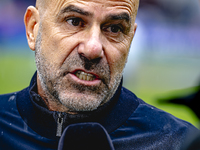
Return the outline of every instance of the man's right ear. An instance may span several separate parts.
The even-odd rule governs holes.
[[[38,31],[39,27],[39,14],[38,10],[34,7],[33,6],[29,6],[26,11],[24,18],[24,20],[26,31],[26,35],[28,43],[29,46],[31,50],[35,51],[35,45]]]

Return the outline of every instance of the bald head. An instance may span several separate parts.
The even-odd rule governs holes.
[[[36,7],[38,7],[42,4],[45,3],[46,0],[36,0]]]
[[[36,0],[36,8],[39,10],[45,10],[47,6],[47,1],[48,3],[52,0]]]
[[[47,9],[49,5],[49,3],[52,1],[50,0],[36,0],[35,8],[36,6],[36,8],[39,12],[40,17],[42,18],[42,17]]]
[[[36,0],[36,8],[38,9],[45,10],[51,1],[52,0]],[[139,5],[139,1],[141,0],[129,0],[134,3],[134,6],[135,12],[132,13],[138,14],[137,13]]]

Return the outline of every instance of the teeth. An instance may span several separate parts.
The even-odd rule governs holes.
[[[77,71],[75,75],[80,79],[83,80],[88,81],[92,81],[96,78],[91,74],[89,74],[82,71]]]

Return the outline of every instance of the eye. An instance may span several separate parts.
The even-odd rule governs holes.
[[[75,26],[83,26],[84,24],[82,19],[80,18],[71,18],[66,20],[70,25]]]
[[[123,31],[121,26],[119,25],[112,25],[106,29],[110,32],[116,33],[121,32]]]

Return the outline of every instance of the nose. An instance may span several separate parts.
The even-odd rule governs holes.
[[[96,28],[98,27],[94,27],[89,30],[89,33],[87,33],[86,37],[82,37],[84,38],[84,43],[83,41],[79,47],[78,52],[78,53],[83,56],[89,60],[93,60],[95,59],[102,58],[104,54],[103,47],[101,39],[101,33],[100,29]]]

